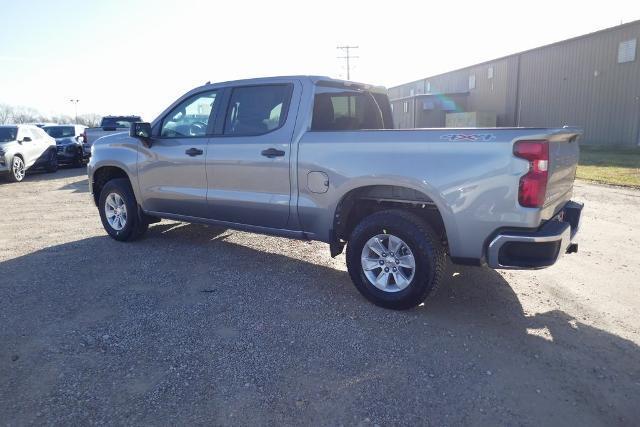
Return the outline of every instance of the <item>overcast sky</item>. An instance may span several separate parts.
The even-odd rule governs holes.
[[[208,1],[114,0],[108,1],[66,0],[0,0],[0,102],[34,107],[45,113],[74,113],[70,98],[80,99],[79,114],[91,112],[102,114],[140,114],[149,122],[171,102],[186,91],[205,82],[274,75],[317,74],[345,78],[346,72],[335,46],[343,44],[359,45],[351,75],[352,80],[390,86],[627,22],[640,19],[640,1],[609,0],[605,2],[539,0],[530,2],[464,1],[332,1]]]

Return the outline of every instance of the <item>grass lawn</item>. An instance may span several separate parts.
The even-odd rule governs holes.
[[[630,148],[595,146],[581,146],[580,160],[577,172],[577,178],[601,183],[640,188],[640,148]]]

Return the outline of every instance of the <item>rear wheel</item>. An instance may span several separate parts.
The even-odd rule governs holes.
[[[134,240],[146,232],[149,224],[145,219],[143,215],[139,215],[138,209],[138,205],[128,180],[123,178],[111,180],[104,185],[101,192],[98,206],[102,223],[104,228],[111,237],[120,241],[127,241]]]
[[[419,217],[403,210],[388,210],[375,213],[367,217],[358,224],[352,233],[348,243],[346,256],[348,269],[353,282],[362,295],[377,305],[393,309],[407,309],[418,305],[437,289],[446,264],[444,250],[435,232]]]
[[[19,182],[23,180],[26,174],[26,170],[24,162],[21,157],[17,155],[13,157],[11,164],[11,168],[9,174],[9,180],[15,182]]]

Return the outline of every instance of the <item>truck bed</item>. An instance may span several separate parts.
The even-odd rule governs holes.
[[[579,154],[578,144],[574,141],[581,130],[574,128],[448,128],[444,129],[416,129],[331,132],[306,132],[300,142],[298,160],[298,174],[299,190],[298,211],[303,229],[321,240],[330,239],[325,230],[332,230],[332,224],[327,223],[326,209],[335,209],[335,197],[329,198],[308,190],[306,183],[308,174],[315,170],[329,170],[328,179],[336,193],[343,195],[364,184],[371,185],[405,186],[425,194],[441,213],[446,227],[449,248],[452,255],[461,258],[478,258],[484,251],[487,238],[499,228],[538,228],[542,222],[554,216],[570,198]],[[513,155],[513,143],[520,140],[549,140],[549,175],[545,204],[542,209],[526,208],[518,205],[519,179],[529,170],[529,162]]]

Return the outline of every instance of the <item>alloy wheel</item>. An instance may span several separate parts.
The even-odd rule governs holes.
[[[20,181],[24,179],[25,173],[25,166],[23,160],[19,157],[15,156],[13,160],[12,169],[13,174],[16,180],[16,181]]]
[[[371,284],[377,288],[385,292],[398,292],[404,290],[411,282],[415,274],[416,265],[414,255],[407,243],[395,235],[389,234],[378,234],[367,241],[364,246],[361,255],[361,264],[363,272]]]
[[[127,208],[124,200],[118,193],[112,192],[107,195],[105,202],[104,209],[107,221],[114,230],[119,231],[125,227],[127,222]]]

